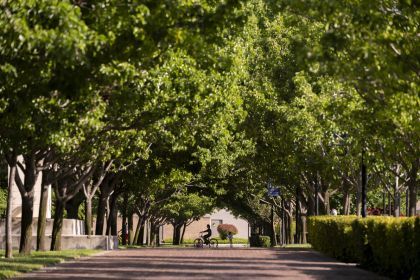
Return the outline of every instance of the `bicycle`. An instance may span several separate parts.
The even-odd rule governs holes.
[[[209,246],[209,248],[218,248],[218,240],[214,238],[211,238],[209,239],[207,245],[202,235],[199,235],[201,236],[195,239],[193,244],[195,248],[203,248],[205,244],[207,246]]]

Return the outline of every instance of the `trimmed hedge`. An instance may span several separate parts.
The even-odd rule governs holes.
[[[251,235],[250,239],[250,247],[270,247],[270,238],[269,236],[255,235]]]
[[[364,268],[369,269],[396,279],[420,279],[420,217],[414,218],[372,217],[360,219],[355,216],[318,216],[308,218],[308,238],[314,249],[318,250],[330,256],[346,262],[355,262],[360,264]]]

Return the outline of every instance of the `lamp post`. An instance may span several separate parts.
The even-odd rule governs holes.
[[[363,218],[365,218],[367,214],[366,210],[367,196],[366,192],[367,186],[367,170],[366,166],[364,162],[364,148],[362,148],[361,163],[361,178],[362,182],[361,197],[362,206],[361,213]]]
[[[274,206],[275,205],[271,204],[271,237],[270,235],[271,246],[273,247],[275,246],[277,242],[276,241],[275,229],[274,220]],[[267,193],[268,197],[274,198],[280,196],[280,190],[279,188],[272,185],[270,180],[267,185]]]
[[[318,216],[319,214],[319,200],[318,196],[319,190],[319,171],[317,171],[317,173],[315,183],[315,200],[314,198],[315,202],[315,215]]]
[[[361,165],[361,182],[362,180],[361,197],[362,206],[361,213],[363,218],[365,218],[367,214],[366,210],[367,194],[366,196],[367,182],[367,170],[366,166],[364,162],[364,148],[362,148]]]

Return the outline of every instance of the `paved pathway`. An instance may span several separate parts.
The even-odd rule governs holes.
[[[207,249],[178,248],[159,248],[155,249],[142,249],[120,250],[113,251],[89,258],[67,263],[60,264],[55,267],[46,268],[40,271],[22,275],[21,279],[147,279],[261,279],[355,279],[359,280],[366,279],[383,279],[371,273],[357,268],[353,265],[340,263],[311,250],[299,249],[269,249],[231,248]]]

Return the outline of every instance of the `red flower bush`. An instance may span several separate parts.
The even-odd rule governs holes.
[[[220,224],[219,226],[218,224],[217,230],[219,234],[221,239],[224,240],[226,239],[229,232],[231,232],[233,236],[234,235],[238,233],[238,232],[237,228],[234,225],[230,224]]]

